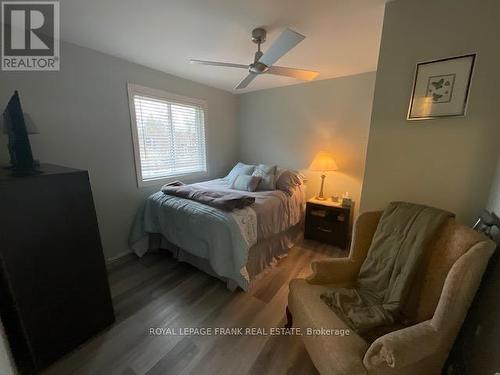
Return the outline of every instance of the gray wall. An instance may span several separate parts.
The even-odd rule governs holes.
[[[497,71],[500,64],[500,50],[492,37],[500,34],[498,19],[500,12],[500,2],[493,0],[439,0],[398,0],[387,4],[380,51],[361,205],[361,210],[381,209],[391,200],[405,200],[423,203],[445,208],[457,213],[459,219],[470,224],[483,207],[487,207],[500,211],[500,168],[497,164],[500,141],[500,118],[498,114],[498,101],[500,97],[500,76]],[[466,117],[414,122],[405,121],[412,85],[416,62],[463,54],[478,52],[477,64],[470,93],[469,111]],[[493,260],[454,349],[452,360],[456,374],[491,375],[500,371],[498,352],[500,334],[498,320],[499,309],[498,290],[500,286],[500,263]],[[498,170],[495,184],[494,172]]]
[[[340,171],[329,173],[325,183],[325,191],[327,195],[349,191],[358,208],[364,167],[375,80],[375,72],[284,87],[243,94],[239,96],[238,107],[241,156],[242,161],[253,163],[273,163],[290,168],[303,170],[309,179],[307,187],[308,196],[312,196],[318,194],[320,179],[320,173],[306,171],[318,151],[323,150],[330,151],[336,158]]]
[[[496,213],[500,218],[500,152],[499,156],[496,169],[495,177],[492,184],[490,194],[488,205],[488,209]],[[495,238],[500,245],[500,231],[496,230],[494,233]]]
[[[497,157],[500,139],[500,118],[498,114],[498,103],[500,96],[500,76],[497,71],[500,64],[500,49],[493,36],[500,35],[500,24],[498,20],[500,4],[497,0],[439,0],[398,0],[387,4],[379,58],[361,209],[370,210],[383,208],[390,200],[405,200],[438,206],[455,212],[460,219],[470,223],[482,208],[486,206]],[[415,66],[417,62],[463,54],[471,52],[478,52],[477,64],[470,93],[469,111],[466,117],[412,122],[405,121],[412,88]]]
[[[10,348],[5,333],[2,322],[0,320],[0,374],[5,375],[13,375],[16,373],[15,366],[11,357]]]
[[[42,161],[89,170],[106,259],[113,258],[128,251],[127,238],[135,212],[146,196],[158,189],[158,186],[142,189],[137,188],[130,124],[127,89],[127,81],[189,97],[204,99],[208,102],[208,113],[206,126],[208,159],[210,177],[217,177],[226,173],[238,158],[238,140],[236,122],[236,97],[230,93],[163,73],[91,50],[64,43],[62,44],[61,72],[0,72],[0,102],[5,104],[15,89],[19,90],[24,111],[28,113],[39,128],[40,134],[30,136],[35,157]],[[4,165],[7,158],[6,146],[1,146],[0,159]],[[0,134],[0,144],[6,144],[5,136]]]

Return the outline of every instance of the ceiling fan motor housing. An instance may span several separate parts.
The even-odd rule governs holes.
[[[257,44],[260,44],[265,42],[266,40],[266,35],[267,33],[265,29],[261,28],[255,28],[252,32],[252,41]]]
[[[260,62],[256,62],[250,65],[249,66],[249,72],[257,74],[261,74],[266,72],[269,68],[268,66]]]
[[[265,29],[261,28],[255,28],[252,32],[252,41],[258,45],[258,50],[255,54],[254,59],[254,63],[249,65],[249,73],[260,74],[265,73],[269,68],[268,66],[258,61],[263,56],[263,52],[260,49],[260,44],[265,42],[267,33]]]

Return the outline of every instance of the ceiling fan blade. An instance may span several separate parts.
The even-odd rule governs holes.
[[[256,78],[257,74],[253,73],[251,73],[245,77],[236,87],[235,89],[241,89],[246,88],[249,84],[251,82]]]
[[[265,73],[290,77],[306,81],[310,81],[314,79],[318,76],[319,72],[285,67],[275,66],[271,66]]]
[[[248,69],[248,65],[239,64],[222,62],[209,61],[193,59],[190,59],[190,63],[195,64],[205,65],[216,66],[228,67]]]
[[[306,37],[288,28],[275,40],[275,41],[258,61],[270,67],[278,60],[290,50],[303,40]]]

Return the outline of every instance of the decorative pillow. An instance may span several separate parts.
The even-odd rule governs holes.
[[[277,173],[276,188],[286,193],[291,196],[293,193],[295,187],[302,184],[302,180],[301,175],[299,172],[287,169],[278,168]]]
[[[261,177],[257,176],[245,175],[238,175],[235,179],[231,186],[232,189],[254,192],[257,188],[258,185],[261,180]]]
[[[277,166],[270,166],[261,164],[256,166],[254,171],[252,175],[257,176],[262,178],[256,190],[276,190],[276,174]]]
[[[227,174],[226,179],[230,181],[230,183],[233,183],[237,176],[240,175],[250,175],[254,172],[255,166],[253,165],[249,165],[239,162],[232,168],[232,169],[228,175]]]

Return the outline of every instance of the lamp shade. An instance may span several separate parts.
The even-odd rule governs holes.
[[[324,152],[318,152],[311,164],[309,169],[313,171],[319,171],[323,172],[332,171],[338,170],[338,167],[333,157],[330,153]]]

